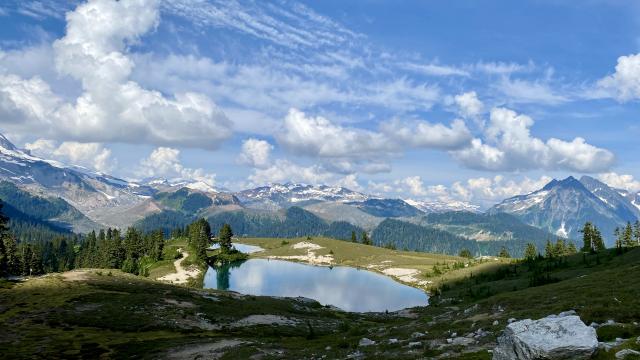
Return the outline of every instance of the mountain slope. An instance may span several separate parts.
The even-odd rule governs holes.
[[[0,181],[0,198],[3,202],[22,214],[30,220],[35,220],[55,226],[58,229],[64,229],[67,231],[86,232],[96,228],[97,224],[92,221],[64,200],[60,198],[48,198],[37,196],[22,190],[12,183],[7,181]]]
[[[361,233],[363,229],[344,221],[327,222],[310,212],[298,207],[290,207],[282,213],[275,214],[271,212],[246,210],[223,212],[209,216],[208,220],[214,230],[221,228],[223,224],[230,224],[237,236],[260,237],[281,237],[286,238],[306,236],[325,236],[345,240],[350,239],[352,232]]]
[[[505,213],[483,214],[459,211],[460,212],[431,213],[420,218],[418,223],[422,225],[426,225],[450,232],[471,240],[484,241],[511,241],[521,243],[519,244],[534,243],[541,250],[547,239],[553,239],[553,235],[544,230],[524,223],[514,216]]]
[[[14,184],[24,191],[42,196],[63,199],[70,205],[80,211],[92,220],[98,223],[104,224],[101,218],[103,213],[113,208],[136,206],[155,191],[152,188],[125,181],[111,176],[75,166],[67,166],[55,161],[42,159],[31,155],[27,152],[20,150],[5,137],[0,134],[0,180],[5,180]]]
[[[346,202],[363,201],[371,198],[367,195],[360,193],[341,187],[334,187],[323,185],[310,185],[288,183],[284,184],[275,184],[241,191],[235,194],[244,205],[249,208],[265,210],[276,210],[294,206],[303,206],[319,202]]]
[[[526,195],[521,195],[507,199],[491,208],[488,213],[493,214],[504,212],[515,216],[527,224],[535,226],[560,236],[578,239],[580,235],[579,231],[586,221],[590,221],[600,228],[608,246],[614,245],[613,230],[628,221],[635,221],[636,217],[624,207],[621,212],[618,207],[607,203],[593,193],[581,182],[572,177],[560,181],[554,179],[542,189]],[[586,183],[591,187],[595,185],[603,189],[597,191],[603,196],[611,196],[610,189],[602,183],[596,184],[587,178]]]

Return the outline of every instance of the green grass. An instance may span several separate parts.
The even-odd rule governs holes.
[[[359,350],[366,359],[416,359],[443,356],[461,359],[491,359],[489,351],[509,319],[539,318],[574,308],[585,323],[613,320],[620,324],[602,326],[598,330],[599,341],[608,341],[620,337],[629,339],[609,352],[599,351],[595,359],[614,359],[615,352],[625,348],[638,349],[635,339],[640,333],[640,329],[634,322],[640,322],[640,247],[617,256],[614,250],[586,256],[579,254],[559,261],[541,260],[535,266],[503,259],[485,262],[471,262],[468,267],[453,268],[462,258],[390,250],[324,238],[300,239],[239,239],[238,242],[261,246],[268,251],[251,255],[255,257],[300,255],[307,252],[291,247],[299,241],[309,241],[324,247],[316,252],[320,255],[333,252],[337,264],[361,267],[392,261],[389,266],[418,269],[424,274],[430,274],[439,291],[430,300],[431,306],[411,309],[411,318],[392,313],[370,314],[345,313],[324,307],[317,303],[307,304],[291,299],[250,296],[166,284],[114,270],[88,270],[75,281],[69,281],[69,275],[52,274],[22,282],[0,282],[0,353],[9,358],[31,358],[36,350],[42,358],[163,358],[168,352],[214,343],[225,339],[244,341],[243,345],[222,351],[218,354],[224,359],[244,359],[254,356],[266,358],[345,358]],[[269,314],[296,320],[295,325],[263,325],[240,327],[232,326],[239,320],[251,315]],[[483,328],[488,334],[470,347],[446,346],[446,340],[454,332],[462,336]],[[170,241],[165,249],[165,258],[174,256],[177,248],[187,246],[184,242]],[[531,281],[541,269],[555,281],[547,284]],[[420,346],[413,349],[406,347],[415,332],[423,333]],[[364,336],[377,342],[375,346],[359,349],[358,342]],[[444,268],[441,274],[434,276],[434,266]],[[390,338],[400,339],[401,344],[388,344]],[[167,259],[151,271],[165,268]]]

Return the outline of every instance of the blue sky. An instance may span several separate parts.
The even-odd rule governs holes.
[[[9,1],[0,7],[0,131],[35,154],[82,165],[130,179],[160,177],[197,180],[232,189],[286,181],[335,184],[382,195],[438,201],[460,200],[487,206],[503,198],[537,189],[552,177],[591,174],[615,186],[640,191],[636,145],[640,130],[637,118],[640,93],[640,5],[633,1],[448,1],[218,1],[94,0],[68,3],[65,8],[52,1]]]

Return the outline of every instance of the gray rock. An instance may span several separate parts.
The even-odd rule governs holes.
[[[507,322],[509,324],[510,324],[516,321],[516,319],[514,318],[509,318]]]
[[[359,346],[363,347],[367,346],[371,346],[376,344],[376,342],[367,338],[362,338],[359,342]]]
[[[419,342],[410,342],[408,345],[409,348],[418,347],[419,347],[423,344],[422,343],[418,341]]]
[[[475,341],[476,340],[465,337],[456,337],[458,338],[449,339],[447,340],[451,340],[451,342],[447,341],[452,345],[457,346],[468,346],[475,343]]]
[[[601,349],[608,352],[609,351],[613,348],[618,346],[625,342],[625,339],[617,338],[613,341],[609,342],[600,342],[599,345],[599,349]]]
[[[635,343],[640,345],[640,336],[637,337]]]
[[[391,344],[396,344],[400,341],[399,340],[395,338],[392,338],[388,340],[388,343]]]
[[[415,332],[411,335],[411,339],[419,339],[424,337],[426,335],[423,333],[419,332]]]
[[[630,356],[635,357],[633,358],[640,356],[640,352],[638,351],[633,350],[629,349],[626,349],[619,351],[615,354],[615,358],[618,359],[624,359]]]
[[[493,353],[493,360],[534,359],[589,359],[598,348],[598,343],[595,329],[587,326],[575,315],[553,315],[548,317],[537,320],[528,319],[510,323],[505,329],[504,333],[498,339],[498,344]]]
[[[495,320],[492,325],[495,326],[499,325],[499,321],[497,320]]]

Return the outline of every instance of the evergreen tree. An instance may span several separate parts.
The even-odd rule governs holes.
[[[10,236],[9,231],[8,225],[9,219],[2,213],[2,209],[3,205],[0,199],[0,276],[7,274],[8,270],[8,257],[7,252],[5,248],[5,239]]]
[[[593,226],[591,222],[586,222],[582,230],[580,230],[583,236],[583,244],[582,251],[585,252],[591,252],[594,250],[593,243],[593,239],[594,235]]]
[[[635,245],[635,243],[633,237],[633,230],[632,226],[630,222],[628,222],[622,233],[622,245],[625,247],[631,247]]]
[[[633,234],[636,245],[636,246],[640,245],[640,220],[637,220],[634,224]]]
[[[531,243],[527,243],[524,255],[524,258],[529,261],[531,261],[535,260],[538,255],[538,252],[536,247],[535,244]]]
[[[221,252],[223,253],[227,253],[231,250],[233,233],[230,225],[228,224],[224,224],[221,228],[219,232],[218,240],[220,245]]]
[[[615,240],[615,244],[617,252],[620,253],[622,252],[623,245],[622,232],[619,227],[616,227],[614,231]]]
[[[357,232],[353,231],[351,233],[351,241],[352,243],[356,243],[357,241],[356,233]]]
[[[593,246],[596,252],[597,251],[601,251],[606,249],[603,238],[600,231],[597,227],[593,226]]]
[[[465,248],[461,250],[459,254],[460,257],[469,258],[469,259],[473,257],[470,250]]]
[[[545,258],[550,259],[554,258],[555,256],[555,247],[552,242],[548,239],[547,240],[545,247]]]
[[[557,257],[561,257],[567,255],[566,245],[564,240],[562,239],[558,239],[556,242],[554,249],[554,255]]]
[[[22,267],[21,258],[15,238],[12,236],[6,236],[4,239],[4,245],[7,262],[7,270],[8,274],[15,275],[20,275],[22,272]]]
[[[508,251],[505,247],[502,247],[502,248],[498,254],[498,257],[505,258],[509,258],[511,257]]]
[[[568,255],[572,255],[577,253],[577,249],[575,244],[572,242],[570,242],[567,247],[567,253]]]
[[[362,234],[362,244],[369,245],[371,245],[371,241],[366,231],[363,231]]]

